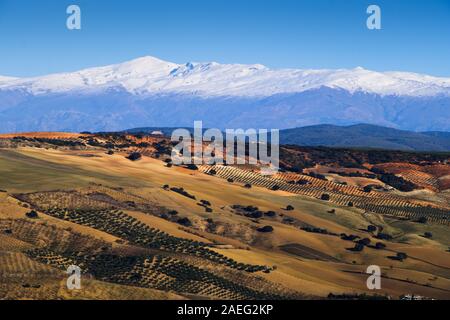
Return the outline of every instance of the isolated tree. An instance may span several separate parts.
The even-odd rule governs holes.
[[[360,243],[356,243],[354,249],[353,247],[352,251],[360,252],[363,251],[365,246],[364,245]]]
[[[142,155],[138,152],[132,152],[132,153],[128,155],[127,159],[131,160],[132,161],[136,161],[141,159],[142,157]]]
[[[321,199],[321,200],[325,201],[329,201],[330,199],[330,195],[328,194],[322,194]]]
[[[381,233],[380,231],[376,237],[376,238],[384,240],[392,240],[393,237],[390,235],[385,233]]]
[[[26,217],[33,219],[39,218],[38,217],[38,213],[34,210],[32,210],[26,213]]]
[[[200,200],[200,203],[203,205],[207,206],[211,206],[211,203],[209,201],[205,200]]]
[[[276,212],[272,211],[268,211],[263,214],[269,217],[273,217],[276,216]]]
[[[258,219],[262,217],[263,215],[263,213],[262,212],[258,210],[259,211],[254,211],[250,213],[250,217],[255,218],[253,219]]]
[[[184,218],[177,219],[179,220],[177,222],[182,225],[185,226],[191,226],[192,224],[192,222],[186,217]]]
[[[419,223],[426,224],[428,222],[428,218],[424,216],[420,217],[417,221]]]
[[[188,164],[186,167],[187,169],[192,170],[198,170],[198,166],[194,164]]]
[[[368,238],[365,238],[360,240],[357,242],[365,246],[369,245],[371,242],[372,241]]]
[[[273,232],[274,228],[271,226],[265,226],[261,228],[256,229],[258,230],[257,231],[264,233],[268,233]]]
[[[386,247],[386,245],[380,242],[378,242],[375,244],[375,248],[379,250],[385,249]]]
[[[398,252],[396,256],[398,260],[401,260],[402,261],[408,258],[408,255],[406,253],[402,252]]]

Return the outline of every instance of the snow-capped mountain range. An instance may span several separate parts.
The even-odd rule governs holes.
[[[204,96],[267,96],[286,93],[297,93],[322,87],[337,88],[346,90],[353,93],[359,91],[383,95],[432,96],[439,94],[450,95],[450,78],[440,78],[412,73],[398,72],[377,72],[366,70],[360,67],[349,70],[344,69],[336,70],[306,70],[290,69],[272,70],[262,65],[220,64],[215,62],[205,63],[188,63],[181,65],[160,60],[153,57],[144,57],[125,63],[102,67],[86,69],[78,72],[57,74],[34,78],[20,79],[16,78],[0,77],[1,89],[22,89],[32,94],[60,93],[71,91],[90,91],[98,89],[121,87],[133,94],[192,93]]]
[[[413,73],[397,72],[378,72],[366,70],[360,67],[353,69],[325,70],[271,69],[258,64],[253,65],[208,63],[195,63],[177,64],[160,60],[153,57],[146,57],[119,64],[82,70],[77,72],[56,74],[31,78],[13,78],[0,76],[0,132],[14,131],[57,130],[78,131],[82,130],[107,131],[143,126],[191,126],[194,120],[203,120],[206,126],[224,128],[245,127],[284,128],[325,123],[336,124],[369,123],[412,130],[450,130],[450,78],[441,78]]]

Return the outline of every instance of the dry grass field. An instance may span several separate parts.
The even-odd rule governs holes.
[[[107,154],[108,149],[97,145],[80,148],[54,146],[46,140],[32,141],[28,139],[41,138],[68,141],[80,138],[79,134],[40,133],[0,137],[9,143],[16,136],[27,137],[24,143],[11,142],[14,146],[0,148],[0,299],[188,299],[192,297],[211,299],[326,299],[330,294],[379,295],[396,299],[405,294],[414,294],[436,299],[450,299],[449,202],[433,200],[445,198],[445,192],[437,181],[446,175],[447,165],[421,167],[384,165],[384,170],[400,175],[427,189],[430,197],[415,197],[413,193],[394,190],[362,190],[369,184],[386,187],[385,183],[373,178],[339,176],[327,167],[316,167],[314,172],[326,175],[326,180],[301,173],[285,172],[273,177],[265,177],[250,169],[218,166],[200,166],[198,170],[166,165],[164,156],[154,156],[158,149],[155,138],[144,140],[149,146],[134,146],[141,138],[126,138],[131,145],[114,148],[114,153]],[[66,269],[71,264],[79,265],[83,271],[82,290],[68,290],[65,285]],[[377,264],[382,270],[382,289],[375,291],[368,290],[366,268]],[[125,158],[130,151],[143,151],[144,156],[137,162]],[[397,253],[405,253],[408,257],[398,260]],[[97,141],[108,141],[106,137],[99,137]]]

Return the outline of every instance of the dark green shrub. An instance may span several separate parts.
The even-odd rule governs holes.
[[[127,159],[131,160],[132,161],[136,161],[141,159],[142,157],[142,155],[138,152],[132,152],[132,153],[128,155]]]
[[[258,228],[257,231],[259,232],[266,233],[270,233],[274,231],[274,228],[271,226],[265,226],[261,228]]]
[[[26,217],[33,219],[35,219],[39,217],[37,212],[33,210],[30,210],[32,211],[26,213]]]
[[[402,261],[408,258],[408,255],[406,253],[400,252],[396,254],[396,256],[398,260]]]
[[[328,194],[322,194],[321,199],[321,200],[325,201],[329,201],[330,199],[330,195]]]

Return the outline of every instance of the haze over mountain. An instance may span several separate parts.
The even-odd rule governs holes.
[[[450,133],[444,132],[413,132],[365,124],[359,124],[350,126],[318,125],[292,129],[282,130],[280,134],[281,143],[305,146],[349,147],[355,148],[360,147],[412,151],[450,151]]]
[[[446,152],[450,151],[450,132],[414,132],[367,124],[360,124],[348,126],[340,126],[325,124],[280,130],[280,143],[284,145],[315,146],[353,148],[368,148],[394,150],[409,151],[431,151]],[[135,134],[148,134],[161,133],[166,136],[170,137],[175,128],[161,127],[144,127],[124,130],[124,132]],[[193,134],[194,128],[185,128]]]
[[[151,57],[145,57],[121,64],[32,78],[18,78],[0,77],[0,132],[45,131],[116,131],[134,127],[163,127],[192,126],[195,120],[203,120],[205,126],[222,128],[288,128],[328,123],[338,125],[349,125],[359,123],[367,123],[416,131],[450,131],[450,78],[440,78],[412,73],[398,72],[378,72],[357,68],[349,70],[301,70],[291,69],[273,70],[258,64],[252,65],[205,63],[189,63],[182,65],[164,61]]]

